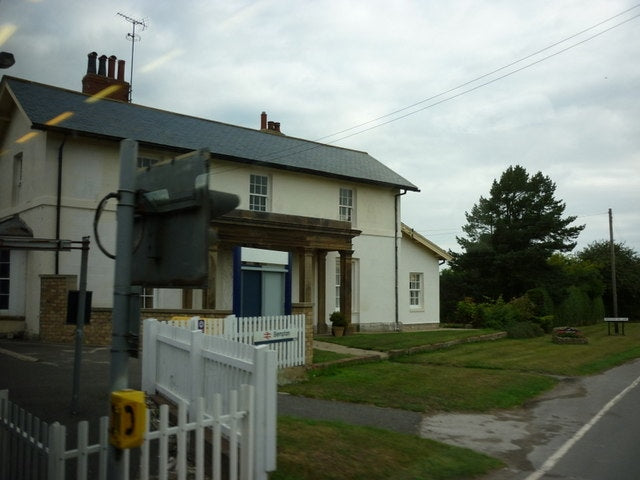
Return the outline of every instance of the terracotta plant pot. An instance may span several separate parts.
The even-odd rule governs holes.
[[[345,327],[339,326],[333,326],[332,329],[332,335],[336,337],[341,337],[344,335]]]

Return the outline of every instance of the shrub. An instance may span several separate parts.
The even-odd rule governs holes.
[[[521,339],[526,338],[533,338],[543,336],[545,332],[543,330],[538,324],[530,321],[524,321],[515,323],[507,327],[506,331],[509,338]]]
[[[332,326],[339,327],[346,327],[347,325],[346,317],[345,316],[342,312],[338,311],[334,311],[330,316],[329,320],[332,324]]]
[[[539,325],[545,333],[551,333],[554,325],[554,315],[545,315],[547,316],[533,317],[532,321]]]
[[[556,315],[556,321],[563,325],[569,325],[578,326],[590,323],[591,315],[591,301],[587,294],[581,288],[574,286],[567,288],[568,294],[561,304]]]
[[[456,323],[469,324],[477,328],[482,327],[482,316],[478,305],[472,299],[468,297],[457,303],[454,318]]]
[[[539,287],[528,291],[525,296],[533,303],[533,315],[540,317],[553,315],[554,309],[553,299],[546,288]]]

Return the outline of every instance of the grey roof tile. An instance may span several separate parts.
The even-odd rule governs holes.
[[[357,151],[285,136],[271,134],[252,129],[112,100],[103,100],[93,103],[86,103],[88,96],[81,93],[11,77],[3,77],[3,84],[8,85],[35,128],[49,128],[45,123],[66,110],[75,114],[55,127],[80,133],[118,139],[131,138],[144,143],[188,151],[200,148],[207,148],[213,153],[232,160],[335,177],[417,191],[416,186],[365,152]]]

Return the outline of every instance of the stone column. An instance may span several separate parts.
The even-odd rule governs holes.
[[[318,251],[317,254],[317,327],[317,333],[327,333],[328,331],[326,311],[326,261],[327,251]]]
[[[310,249],[305,249],[300,251],[299,257],[300,259],[299,264],[300,268],[299,273],[299,302],[310,303],[313,301],[313,258],[314,252]]]
[[[340,283],[340,310],[346,318],[348,327],[351,326],[352,308],[352,260],[353,250],[343,250],[339,252],[340,256],[340,274],[341,278]]]

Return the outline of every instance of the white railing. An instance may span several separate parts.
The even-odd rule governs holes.
[[[200,397],[210,398],[215,394],[223,394],[224,401],[226,393],[244,384],[253,386],[255,411],[253,419],[255,453],[254,458],[254,479],[266,479],[269,472],[275,470],[276,460],[277,371],[275,353],[264,346],[252,346],[223,338],[206,335],[199,330],[189,330],[152,319],[146,319],[143,325],[142,388],[149,394],[158,392],[176,404],[183,402],[189,407],[190,418],[194,415],[194,400]],[[211,407],[207,403],[204,410],[209,412]]]
[[[236,317],[232,315],[223,319],[215,318],[189,317],[174,317],[165,323],[191,330],[202,330],[206,335],[221,336],[227,339],[251,345],[267,345],[269,349],[276,352],[278,368],[284,368],[305,365],[305,317],[302,313],[297,315],[284,315],[253,317]]]
[[[157,418],[152,419],[148,413],[144,441],[140,449],[139,472],[132,477],[139,480],[176,478],[180,479],[193,478],[197,480],[222,478],[223,453],[228,456],[228,478],[232,480],[250,480],[257,477],[253,472],[255,446],[253,442],[254,388],[245,384],[239,392],[231,391],[227,400],[229,407],[223,415],[223,397],[219,394],[212,396],[210,410],[205,412],[205,402],[201,397],[194,402],[192,418],[187,422],[187,405],[183,402],[179,403],[176,424],[170,425],[168,405],[160,405]],[[77,448],[66,449],[66,427],[56,422],[49,426],[43,422],[37,422],[37,428],[32,423],[34,418],[8,401],[8,390],[2,390],[0,396],[0,478],[13,480],[30,479],[64,480],[67,476],[67,462],[75,460],[75,479],[87,480],[90,457],[95,457],[98,463],[97,480],[107,480],[108,417],[101,417],[99,427],[99,443],[92,445],[88,444],[89,430],[88,421],[78,422]],[[129,459],[131,450],[124,450],[125,480],[129,480],[132,476]],[[210,448],[210,462],[205,462],[205,449]],[[157,454],[150,454],[153,442],[157,442]],[[188,445],[192,445],[195,455],[189,456]],[[223,450],[223,435],[227,444]],[[152,429],[157,422],[157,431]]]

